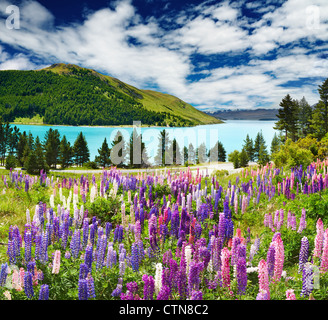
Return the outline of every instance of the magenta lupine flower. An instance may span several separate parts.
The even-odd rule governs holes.
[[[315,246],[313,256],[319,258],[320,258],[322,250],[323,245],[324,231],[324,227],[323,222],[320,217],[317,221],[316,226],[316,230],[317,232],[315,240]]]
[[[328,270],[328,227],[325,231],[324,235],[323,250],[322,249],[321,263],[320,268],[322,272],[327,272]]]
[[[284,247],[283,242],[280,235],[279,233],[274,241],[275,251],[275,258],[274,273],[273,277],[274,281],[279,281],[281,278],[282,273],[283,269],[284,259]]]
[[[169,286],[163,285],[160,290],[157,296],[157,300],[169,300],[169,299],[171,292],[170,288],[168,287]]]
[[[143,292],[144,296],[144,300],[153,300],[154,290],[155,292],[155,284],[154,280],[152,276],[149,276],[145,274],[142,277],[142,279],[144,283],[144,287]]]
[[[130,282],[126,284],[127,290],[134,294],[137,293],[138,289],[138,285],[137,282],[133,281],[134,282]]]
[[[177,288],[178,270],[178,266],[177,262],[173,259],[171,258],[169,262],[170,268],[170,281],[169,279],[170,284],[170,288]]]
[[[193,289],[194,290],[198,290],[199,289],[200,279],[200,273],[202,265],[202,263],[200,262],[196,263],[196,262],[192,260],[189,267],[188,284],[188,292],[191,293]]]
[[[259,287],[259,292],[266,292],[268,301],[270,298],[269,281],[269,277],[267,263],[263,258],[259,263],[258,268]]]
[[[308,259],[309,249],[309,242],[306,236],[301,239],[301,246],[299,254],[299,266],[298,271],[299,273],[303,271],[303,267],[305,263],[306,263]]]
[[[296,297],[293,289],[290,289],[286,290],[286,300],[296,300]]]
[[[222,250],[221,255],[221,272],[222,286],[225,287],[230,287],[230,265],[229,261],[230,257],[230,252],[228,248],[226,247],[225,246]]]

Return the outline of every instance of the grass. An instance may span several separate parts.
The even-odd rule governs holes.
[[[42,117],[38,114],[37,114],[31,118],[21,118],[19,117],[14,119],[13,125],[14,124],[22,124],[35,125],[35,124],[39,125],[43,124],[43,117]]]

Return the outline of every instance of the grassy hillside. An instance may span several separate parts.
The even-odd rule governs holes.
[[[222,121],[212,116],[198,110],[191,105],[174,96],[167,94],[150,90],[144,90],[136,88],[119,80],[119,79],[98,73],[95,70],[82,68],[76,65],[59,63],[61,64],[55,64],[39,71],[50,71],[56,74],[65,75],[72,75],[75,73],[71,70],[79,70],[82,72],[88,71],[91,75],[105,83],[110,87],[142,104],[147,110],[155,112],[166,113],[175,117],[174,121],[179,121],[176,117],[180,117],[195,125],[200,124],[210,124],[221,123]],[[169,125],[179,124],[172,121],[168,121]],[[170,119],[170,116],[165,118]]]

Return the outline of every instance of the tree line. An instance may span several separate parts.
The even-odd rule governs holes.
[[[191,142],[188,147],[180,147],[176,139],[170,140],[166,129],[160,131],[158,138],[158,148],[152,164],[141,133],[139,135],[135,127],[131,134],[129,140],[125,141],[123,134],[118,130],[113,140],[109,144],[105,137],[93,161],[90,161],[90,153],[87,141],[82,131],[78,134],[73,144],[68,141],[65,135],[61,137],[58,130],[50,128],[45,134],[43,141],[40,140],[39,136],[34,137],[31,132],[26,133],[26,131],[20,132],[16,126],[12,127],[8,122],[3,122],[0,116],[0,164],[5,165],[7,169],[14,168],[19,166],[27,170],[28,173],[37,174],[42,170],[47,171],[58,168],[65,169],[71,166],[86,167],[94,169],[108,167],[112,165],[122,168],[141,168],[150,166],[185,165],[185,166],[213,161],[226,161],[226,152],[221,142],[217,141],[211,149],[207,150],[205,143],[200,144],[196,149]]]

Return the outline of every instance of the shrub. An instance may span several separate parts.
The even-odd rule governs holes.
[[[7,156],[6,161],[5,167],[7,170],[14,169],[17,165],[17,160],[15,156],[11,154]]]

